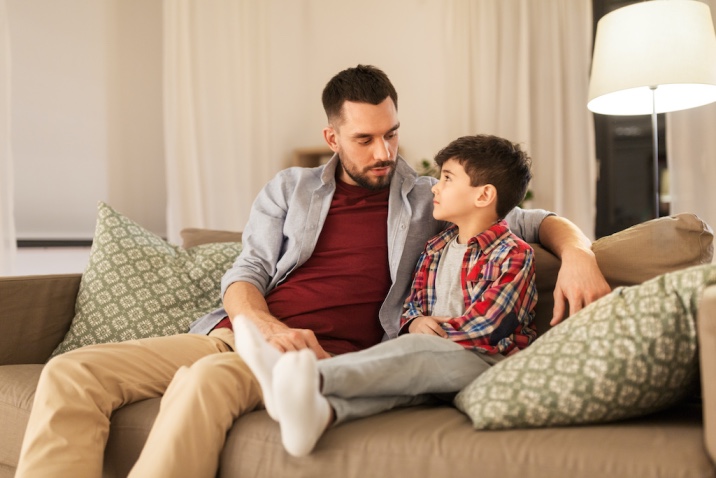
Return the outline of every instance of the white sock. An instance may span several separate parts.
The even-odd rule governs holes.
[[[278,413],[281,430],[282,441],[287,452],[296,457],[308,455],[313,449],[327,427],[331,418],[331,408],[329,402],[320,392],[320,380],[317,365],[317,359],[314,353],[308,349],[304,349],[297,352],[288,352],[282,355],[275,367],[273,383],[275,404]]]
[[[282,354],[267,342],[254,324],[244,316],[239,315],[232,321],[235,337],[236,351],[249,367],[257,379],[262,390],[264,404],[268,413],[274,420],[279,420],[274,404],[273,381],[273,369]]]

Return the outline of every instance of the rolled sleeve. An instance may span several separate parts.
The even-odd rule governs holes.
[[[532,243],[539,243],[539,231],[542,221],[549,216],[554,216],[555,213],[542,209],[523,209],[516,206],[505,218],[511,231],[525,242]]]

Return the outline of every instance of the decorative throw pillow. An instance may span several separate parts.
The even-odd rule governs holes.
[[[491,429],[568,425],[605,422],[647,414],[670,406],[689,395],[698,379],[696,324],[697,303],[705,286],[716,283],[716,266],[702,265],[663,275],[636,286],[616,288],[612,293],[588,306],[535,341],[530,347],[498,363],[476,379],[456,396],[455,405],[472,419],[475,429]]]
[[[170,244],[117,212],[105,203],[99,203],[95,235],[88,265],[82,277],[75,307],[75,315],[70,328],[63,341],[53,352],[53,356],[85,345],[183,333],[193,320],[220,306],[220,279],[241,251],[241,242],[200,245],[186,250]]]

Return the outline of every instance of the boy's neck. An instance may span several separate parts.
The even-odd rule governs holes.
[[[471,238],[480,234],[488,229],[500,218],[495,214],[476,214],[472,217],[455,223],[458,229],[457,243],[462,244],[466,244]]]

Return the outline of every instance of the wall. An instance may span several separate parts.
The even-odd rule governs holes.
[[[273,2],[271,45],[272,51],[273,93],[272,118],[278,129],[277,140],[281,145],[285,165],[292,147],[322,145],[323,141],[321,132],[326,122],[320,99],[323,86],[338,71],[360,63],[377,65],[389,75],[399,94],[400,139],[402,155],[416,165],[421,158],[430,158],[449,141],[445,125],[445,77],[443,41],[444,3],[439,0],[406,0],[390,2],[367,0],[359,2],[331,2],[327,0],[301,0],[293,2]]]
[[[18,239],[89,239],[93,236],[96,204],[104,200],[157,233],[165,233],[161,105],[161,0],[7,0],[13,68],[12,81],[12,132],[15,172],[15,208]]]
[[[15,155],[17,229],[19,238],[90,238],[93,234],[96,202],[101,199],[157,234],[166,235],[162,116],[162,0],[8,0],[13,57],[13,136]],[[320,101],[322,87],[337,71],[363,62],[384,68],[398,89],[402,155],[413,164],[432,156],[451,139],[447,129],[445,56],[446,3],[440,0],[420,0],[341,2],[326,0],[265,0],[268,4],[269,65],[271,70],[269,115],[272,128],[268,157],[255,159],[267,163],[268,176],[289,165],[293,148],[324,144],[321,132],[326,122]]]

